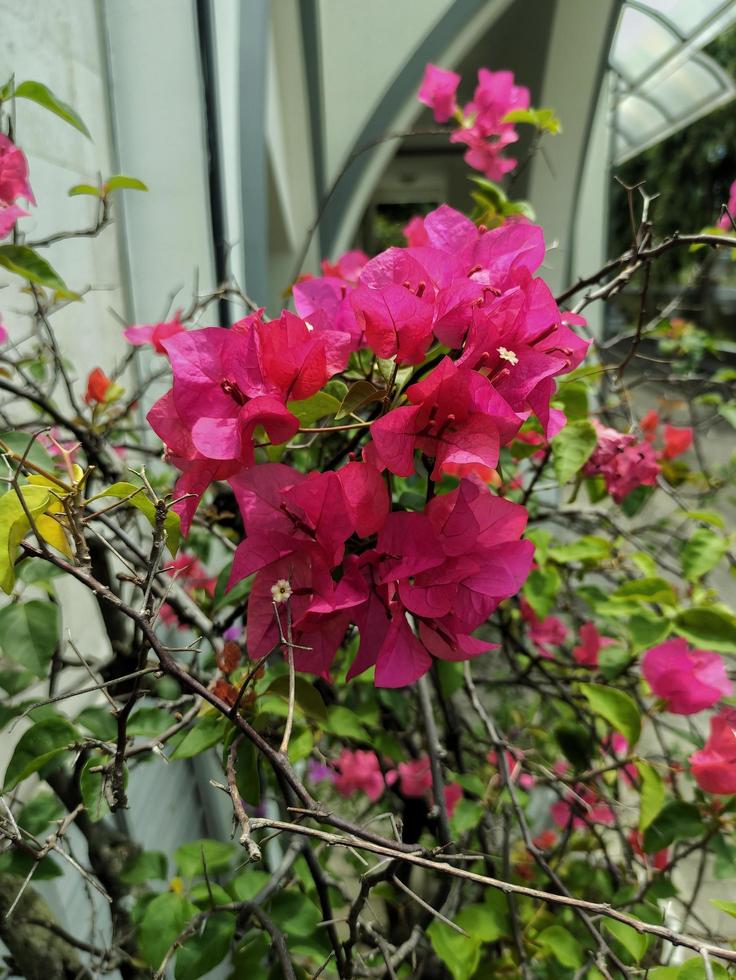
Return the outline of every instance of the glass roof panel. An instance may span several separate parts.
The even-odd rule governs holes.
[[[665,57],[675,52],[679,46],[680,42],[677,36],[653,17],[634,7],[626,6],[623,11],[614,42],[611,58],[611,64],[627,81],[634,82]]]
[[[654,105],[638,95],[630,95],[622,99],[617,108],[617,119],[618,129],[633,146],[651,139],[660,130],[667,126],[668,122],[667,117]]]
[[[641,87],[641,94],[652,99],[665,109],[668,115],[675,119],[685,117],[704,102],[716,100],[724,91],[720,78],[694,57],[663,77],[662,72]]]
[[[641,5],[649,8],[667,18],[686,39],[696,33],[699,27],[726,5],[725,0],[640,0]]]

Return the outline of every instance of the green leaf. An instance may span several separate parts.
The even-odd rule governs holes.
[[[31,601],[8,606],[0,610],[0,645],[5,655],[39,677],[44,677],[57,645],[59,633],[59,620],[58,607],[53,603],[40,600]]]
[[[470,980],[478,967],[480,962],[481,941],[472,937],[466,937],[439,920],[434,920],[426,931],[436,955],[445,964],[455,980]]]
[[[550,612],[554,606],[561,588],[561,576],[555,567],[551,566],[546,568],[536,568],[531,571],[523,588],[523,594],[535,613],[540,619],[544,619]]]
[[[728,544],[726,540],[708,528],[697,528],[683,545],[680,555],[683,573],[689,581],[694,582],[698,580],[708,573],[720,562],[727,550]]]
[[[299,421],[301,426],[312,427],[316,421],[322,418],[334,416],[340,405],[337,399],[322,390],[307,399],[289,402],[286,407]]]
[[[259,756],[253,744],[249,740],[244,740],[239,744],[236,756],[236,784],[241,795],[246,802],[253,806],[259,805],[261,799],[261,794],[259,770]]]
[[[640,933],[634,928],[616,920],[606,920],[604,924],[607,931],[618,940],[637,964],[645,954],[649,944],[649,937],[644,933]]]
[[[321,696],[315,687],[305,677],[297,676],[295,680],[295,704],[307,716],[319,721],[325,721],[327,717],[327,710]],[[267,688],[267,692],[275,694],[285,699],[288,704],[289,688],[289,676],[283,675],[274,680]]]
[[[60,716],[53,716],[36,723],[22,735],[16,746],[5,773],[4,791],[8,792],[30,775],[54,760],[58,766],[62,764],[64,750],[78,739],[78,734],[75,728],[67,719]]]
[[[109,761],[109,757],[101,755],[91,755],[85,764],[82,770],[79,783],[81,796],[87,813],[92,822],[96,822],[102,819],[110,813],[110,808],[105,793],[105,775],[101,772],[90,772],[91,768],[96,767]],[[127,769],[124,776],[127,784]]]
[[[227,955],[235,931],[236,918],[233,914],[219,913],[208,917],[202,932],[187,939],[177,954],[174,974],[176,980],[196,980],[216,967]]]
[[[705,828],[698,810],[694,804],[676,800],[668,803],[644,832],[643,849],[647,854],[654,853],[670,845],[675,841],[697,837],[704,833]]]
[[[200,717],[189,731],[170,756],[171,760],[190,758],[200,754],[222,741],[225,735],[227,725],[227,721],[222,715],[208,714]]]
[[[189,922],[198,912],[197,908],[185,898],[172,892],[166,892],[156,896],[147,906],[139,926],[137,938],[139,950],[147,964],[155,970],[161,965],[168,950]]]
[[[551,108],[531,108],[529,109],[518,109],[510,111],[503,117],[502,122],[517,123],[524,123],[532,125],[543,131],[549,132],[554,135],[561,132],[561,124],[559,119]]]
[[[347,738],[362,742],[370,741],[368,733],[356,715],[346,707],[335,705],[328,708],[327,720],[324,726],[328,732],[341,738]]]
[[[489,890],[483,902],[463,906],[455,919],[456,924],[462,928],[473,938],[483,942],[495,942],[504,936],[509,935],[508,907],[505,897],[500,893]]]
[[[675,606],[677,602],[677,597],[671,585],[664,579],[657,577],[645,577],[627,582],[617,588],[610,597],[614,601],[625,601],[634,600],[644,602]]]
[[[736,901],[729,901],[725,900],[711,899],[710,901],[713,906],[731,916],[736,917]]]
[[[310,938],[314,936],[321,918],[320,911],[316,905],[307,896],[295,891],[287,891],[281,890],[275,896],[271,904],[271,913],[274,920],[290,937],[303,938]]]
[[[727,653],[736,653],[736,617],[713,607],[694,607],[678,614],[673,621],[675,632],[682,636],[700,648]]]
[[[699,956],[689,959],[679,967],[677,974],[677,980],[728,980],[732,975],[719,963],[711,959],[709,965],[711,970],[707,972],[703,959]]]
[[[101,193],[100,188],[96,186],[88,184],[78,184],[71,187],[68,192],[68,197],[81,196],[92,196],[99,199]]]
[[[583,381],[577,380],[575,381],[562,382],[553,400],[554,404],[562,408],[566,417],[569,422],[587,418],[589,413],[587,386]]]
[[[588,730],[585,726],[575,723],[563,723],[554,728],[554,736],[566,758],[573,766],[575,770],[580,771],[584,770],[590,766],[592,755],[592,747]]]
[[[203,875],[206,869],[207,875],[215,875],[229,869],[235,855],[235,849],[233,844],[211,839],[198,839],[182,845],[175,850],[173,856],[177,867],[183,877],[192,878],[198,875]]]
[[[128,482],[117,482],[106,489],[95,498],[111,496],[115,498],[123,500],[143,513],[153,528],[156,526],[157,516],[156,506],[146,495],[144,488]],[[180,517],[174,510],[169,509],[164,520],[164,526],[167,546],[172,556],[176,555],[179,546],[181,534],[180,527]]]
[[[584,952],[580,943],[567,929],[557,925],[551,925],[540,932],[535,938],[535,942],[548,949],[562,966],[572,969],[579,969],[584,963]]]
[[[245,872],[232,879],[226,886],[233,898],[242,902],[247,902],[254,898],[270,881],[270,876],[267,872],[260,871],[251,865],[246,868]]]
[[[65,811],[55,794],[44,791],[41,791],[28,802],[22,809],[17,819],[19,826],[34,836],[40,836],[52,822],[59,820],[64,816]]]
[[[131,736],[138,736],[153,738],[159,735],[174,723],[174,719],[168,712],[157,707],[140,707],[132,713],[127,726],[127,733]]]
[[[460,836],[477,827],[483,817],[484,811],[482,806],[478,802],[465,798],[461,798],[457,804],[450,822],[454,836]]]
[[[164,852],[154,851],[143,851],[130,858],[120,873],[120,880],[124,883],[130,885],[140,885],[145,884],[152,880],[165,880],[168,873],[168,860]]]
[[[148,191],[148,188],[144,182],[137,178],[124,175],[114,175],[107,179],[102,187],[105,192],[122,189],[132,189],[140,191]]]
[[[565,564],[576,561],[585,562],[600,562],[610,557],[612,549],[611,542],[598,536],[588,535],[568,544],[551,548],[549,552],[549,557],[558,563]]]
[[[642,782],[640,797],[640,805],[639,828],[643,833],[661,811],[665,800],[665,785],[657,770],[647,762],[640,761],[635,764]]]
[[[594,684],[582,684],[581,689],[593,712],[606,720],[614,730],[624,735],[631,750],[635,746],[639,738],[641,730],[641,720],[639,710],[633,698],[626,693],[615,688]]]
[[[335,415],[336,421],[355,413],[370,403],[382,400],[386,389],[380,389],[367,380],[360,380],[351,385],[340,405]]]
[[[630,616],[625,624],[632,639],[632,646],[635,653],[640,652],[663,641],[669,633],[671,627],[669,621],[663,618],[643,610]]]
[[[718,409],[718,413],[734,428],[736,428],[736,400],[731,400],[720,405]]]
[[[75,723],[84,727],[95,737],[104,741],[113,741],[117,734],[117,725],[110,708],[90,706],[82,710],[76,718]]]
[[[554,468],[557,479],[561,486],[565,484],[580,471],[595,449],[597,442],[596,432],[591,423],[585,420],[579,420],[569,424],[556,436],[551,440]]]
[[[725,522],[723,516],[716,511],[710,510],[691,510],[686,512],[686,516],[690,519],[710,524],[721,529],[725,529]]]
[[[18,98],[24,98],[36,103],[59,117],[89,138],[91,139],[89,131],[81,118],[74,109],[55,95],[43,84],[39,82],[28,80],[15,87],[14,96]]]
[[[64,299],[77,300],[82,299],[78,294],[70,290],[49,263],[38,254],[34,249],[24,245],[5,244],[0,246],[0,265],[9,271],[29,281],[42,286],[51,290]]]
[[[48,471],[54,471],[54,459],[37,439],[32,439],[27,432],[9,431],[0,431],[0,441],[13,453]],[[11,465],[15,464],[11,460]]]

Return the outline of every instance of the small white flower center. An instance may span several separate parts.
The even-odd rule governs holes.
[[[518,356],[512,351],[504,347],[498,347],[497,351],[500,357],[504,360],[508,362],[513,366],[518,365]]]
[[[292,594],[292,589],[288,580],[282,579],[278,579],[275,584],[271,586],[271,591],[274,602],[280,603],[284,603],[288,601]]]

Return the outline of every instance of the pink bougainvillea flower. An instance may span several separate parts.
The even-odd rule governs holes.
[[[463,476],[476,475],[487,480],[497,465],[500,446],[510,442],[522,422],[487,380],[477,373],[466,368],[459,368],[448,356],[424,380],[408,388],[407,396],[410,406],[397,408],[383,416],[373,424],[371,432],[376,454],[381,464],[400,476],[411,476],[414,471],[414,450],[418,449],[435,463],[430,477],[436,481],[446,475]]]
[[[385,789],[385,783],[378,759],[374,752],[366,750],[355,750],[343,749],[335,764],[338,774],[334,780],[334,786],[338,793],[348,798],[358,792],[364,792],[372,802],[377,801]]]
[[[583,472],[587,476],[601,475],[605,481],[608,492],[618,504],[632,491],[640,486],[651,486],[655,484],[660,468],[656,452],[649,441],[638,442],[632,433],[621,433],[616,430],[602,425],[593,418],[592,423],[595,427],[598,438],[597,447],[585,465]]]
[[[690,648],[683,638],[674,638],[648,650],[642,659],[642,672],[653,693],[665,701],[666,710],[676,714],[690,715],[711,707],[721,698],[731,696],[733,692],[733,686],[727,675],[722,657],[718,653]]]
[[[353,250],[347,252],[340,256],[336,262],[332,263],[327,260],[322,261],[321,266],[324,276],[328,276],[340,278],[353,283],[357,282],[360,272],[365,264],[369,261],[369,256],[361,250]]]
[[[177,311],[172,320],[151,325],[143,325],[128,327],[123,334],[131,345],[138,346],[150,344],[158,354],[167,354],[162,342],[166,339],[186,330],[181,322]]]
[[[398,688],[411,683],[428,671],[433,657],[448,660],[464,660],[496,647],[471,636],[505,597],[517,593],[532,566],[533,544],[519,540],[527,519],[525,508],[492,495],[485,486],[470,480],[462,480],[458,488],[431,500],[425,513],[396,512],[389,514],[378,536],[376,546],[360,558],[360,570],[369,586],[369,597],[354,614],[361,638],[359,651],[347,677],[355,676],[375,664],[375,685]],[[411,614],[417,633],[406,618]]]
[[[4,344],[9,340],[9,336],[7,328],[4,323],[1,314],[0,316],[0,345]]]
[[[468,165],[483,172],[489,179],[497,181],[516,166],[516,160],[502,156],[502,150],[519,139],[514,124],[503,121],[508,113],[516,109],[528,109],[530,102],[529,90],[515,84],[513,73],[506,71],[492,72],[482,67],[478,74],[478,81],[473,100],[463,108],[463,125],[451,134],[450,141],[465,143],[468,147],[464,158]]]
[[[660,422],[659,414],[653,409],[649,409],[641,419],[639,423],[639,427],[647,441],[653,442],[656,437],[656,433]]]
[[[600,634],[593,622],[582,624],[579,630],[579,644],[573,647],[572,653],[573,657],[579,664],[591,667],[597,667],[600,650],[616,642],[611,638]]]
[[[463,797],[463,790],[459,783],[452,782],[445,785],[444,790],[445,804],[448,817],[452,818],[457,805]]]
[[[415,247],[427,245],[429,240],[424,224],[424,220],[422,216],[417,215],[412,217],[403,229],[403,233],[407,241],[408,247]]]
[[[160,341],[170,359],[174,378],[173,402],[181,423],[190,432],[193,445],[198,453],[211,460],[238,461],[247,466],[252,465],[254,457],[253,433],[261,425],[274,445],[285,442],[299,430],[299,421],[287,410],[278,381],[267,378],[253,330],[248,335],[234,329],[205,328],[200,330],[179,332]]]
[[[573,829],[583,829],[591,824],[611,825],[615,822],[613,812],[610,806],[599,798],[592,789],[578,784],[573,790],[550,806],[550,814],[554,823],[559,827],[564,829],[571,825]]]
[[[433,783],[429,757],[426,754],[416,759],[398,763],[397,769],[387,774],[386,780],[389,785],[397,784],[403,796],[411,798],[418,798],[423,797],[429,792],[431,793]]]
[[[166,571],[174,578],[178,585],[182,586],[188,594],[192,595],[196,590],[200,590],[213,597],[218,577],[210,574],[195,555],[179,553],[175,559],[167,565]],[[179,621],[177,614],[168,604],[163,604],[159,614],[162,621],[170,625],[177,625]]]
[[[728,232],[733,232],[733,223],[732,219],[736,221],[736,180],[730,186],[728,203],[727,207],[731,217],[725,212],[721,215],[718,221],[718,226]]]
[[[689,760],[693,776],[698,784],[705,792],[720,795],[729,795],[736,794],[736,710],[729,708],[723,710],[710,719],[710,735],[704,747],[690,755]]]
[[[559,618],[550,615],[541,620],[536,614],[526,599],[522,597],[520,601],[520,608],[522,619],[526,622],[529,637],[541,656],[548,659],[554,658],[554,654],[551,648],[560,646],[565,640],[568,634],[567,628]]]
[[[440,68],[432,64],[427,64],[419,91],[418,96],[419,101],[430,108],[434,114],[435,121],[443,123],[449,120],[454,114],[456,107],[456,92],[461,79],[459,75],[452,71]]]
[[[85,402],[92,405],[104,403],[107,395],[113,383],[101,368],[95,368],[89,373],[87,381],[87,385],[84,397]]]
[[[0,132],[0,240],[9,234],[18,218],[25,216],[29,213],[15,203],[21,198],[31,205],[36,203],[28,178],[28,166],[25,154],[5,135]]]
[[[693,431],[691,427],[677,427],[670,425],[665,425],[663,435],[663,439],[664,445],[662,451],[662,458],[667,459],[674,459],[688,450],[692,444],[693,438]]]

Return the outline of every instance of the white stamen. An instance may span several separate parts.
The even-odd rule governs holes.
[[[275,584],[271,586],[271,591],[274,602],[280,603],[284,603],[288,601],[292,594],[292,589],[288,580],[283,579],[279,579]]]
[[[518,356],[512,351],[504,347],[498,347],[497,351],[501,359],[508,361],[512,366],[518,365]]]

